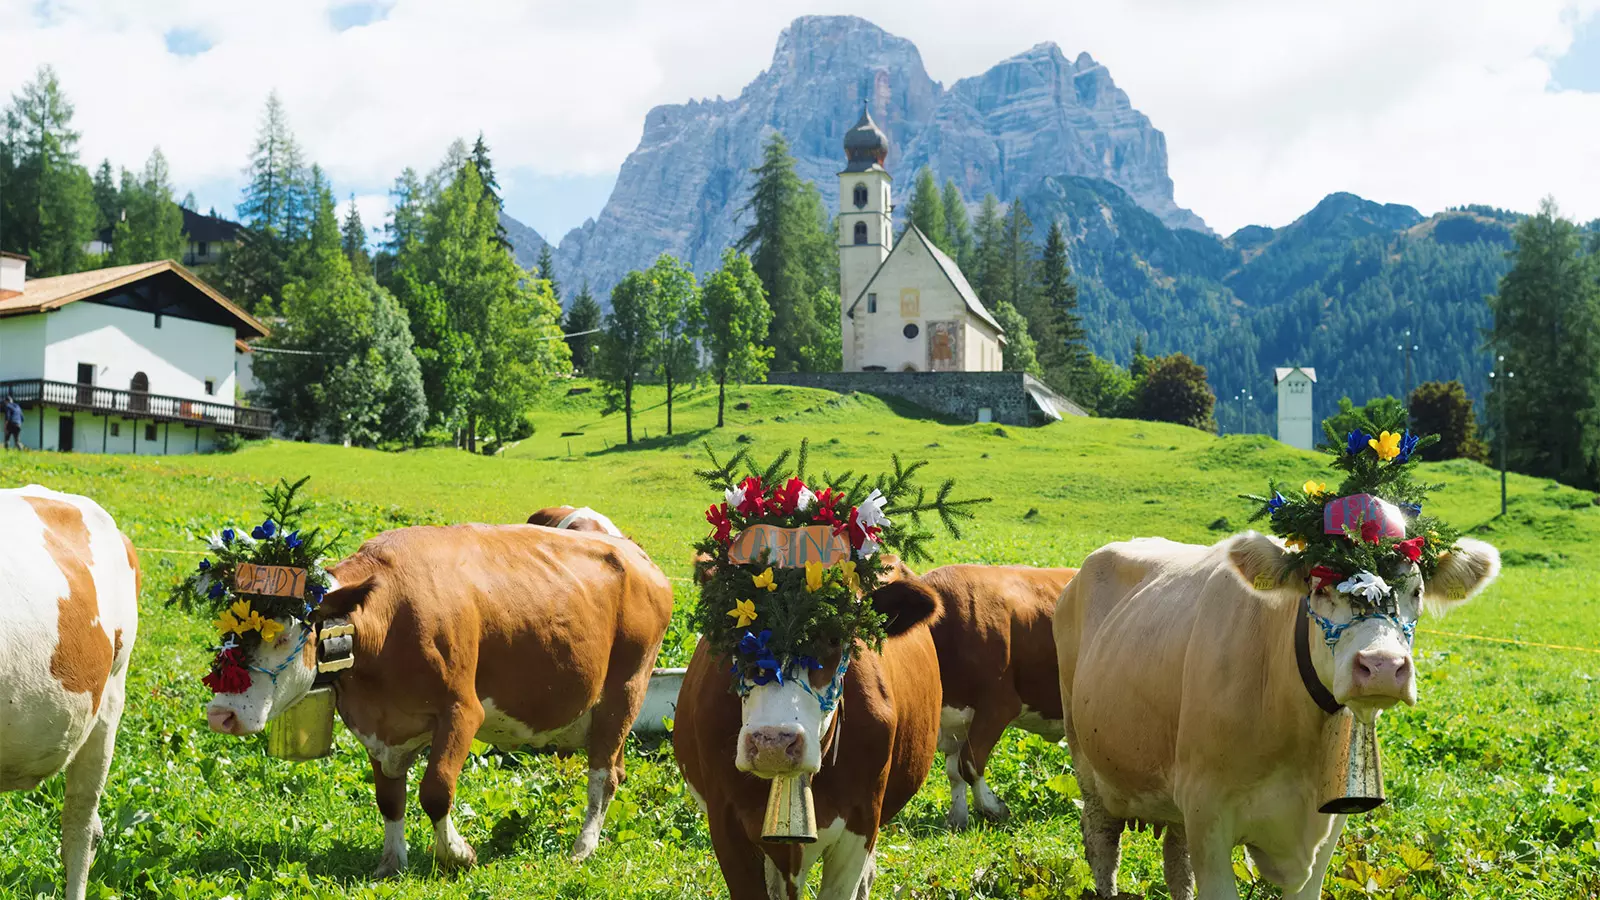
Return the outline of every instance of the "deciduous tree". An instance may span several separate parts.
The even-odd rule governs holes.
[[[1434,461],[1462,458],[1483,462],[1489,461],[1488,448],[1477,433],[1477,423],[1472,401],[1461,382],[1454,380],[1447,382],[1430,381],[1419,385],[1410,396],[1408,406],[1412,431],[1418,434],[1438,434],[1440,441],[1423,448],[1420,453],[1425,460]]]
[[[596,360],[597,375],[609,390],[621,397],[624,409],[626,442],[631,445],[634,441],[632,424],[634,387],[640,375],[649,371],[655,365],[660,339],[660,311],[656,306],[658,294],[652,287],[647,273],[635,270],[627,274],[613,289],[611,295],[611,312],[606,318]]]
[[[696,371],[697,339],[701,330],[699,291],[692,271],[671,255],[662,254],[648,271],[651,290],[657,294],[654,304],[659,316],[660,335],[657,354],[656,373],[662,377],[666,390],[667,434],[673,434],[673,408],[675,388]]]
[[[1215,397],[1208,383],[1205,368],[1195,363],[1184,354],[1176,353],[1154,360],[1148,372],[1135,382],[1133,390],[1133,412],[1138,419],[1171,422],[1213,432],[1217,429],[1214,417]]]
[[[1043,375],[1033,339],[1029,334],[1026,320],[1009,302],[1001,301],[993,310],[994,316],[1006,333],[1007,340],[1003,347],[1003,366],[1006,371],[1020,371],[1039,377]]]
[[[701,292],[703,332],[713,371],[718,382],[718,410],[717,427],[723,427],[726,387],[729,381],[741,384],[764,379],[773,350],[765,344],[773,314],[766,300],[765,291],[747,256],[732,249],[724,251],[721,267],[709,277]]]

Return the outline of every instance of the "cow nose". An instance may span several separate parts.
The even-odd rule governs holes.
[[[231,709],[207,709],[207,719],[209,727],[216,732],[226,734],[238,734],[239,725],[236,712]]]
[[[1408,654],[1363,651],[1355,655],[1353,665],[1353,684],[1359,693],[1368,694],[1403,696],[1408,690],[1412,677],[1412,665]]]
[[[783,774],[794,770],[802,761],[805,748],[805,733],[800,727],[793,725],[771,725],[751,729],[745,736],[747,758],[750,762],[752,771],[763,774]]]

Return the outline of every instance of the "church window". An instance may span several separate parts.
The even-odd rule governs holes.
[[[868,230],[865,222],[858,222],[854,225],[853,236],[854,244],[859,245],[864,245],[868,243]]]
[[[913,323],[907,323],[903,329],[903,334],[906,339],[914,339],[918,337],[920,330],[917,324]]]
[[[872,314],[877,312],[877,296],[874,292],[867,295],[867,313]]]
[[[858,184],[854,187],[853,196],[853,201],[856,208],[863,208],[867,205],[868,199],[868,188],[863,184]]]

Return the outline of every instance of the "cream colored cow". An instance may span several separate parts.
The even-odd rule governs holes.
[[[1336,702],[1368,722],[1389,705],[1416,702],[1416,680],[1407,632],[1424,604],[1438,610],[1465,601],[1497,577],[1499,554],[1486,543],[1464,539],[1440,559],[1437,575],[1425,587],[1414,563],[1383,574],[1398,589],[1398,619],[1357,617],[1349,600],[1330,586],[1312,593],[1277,539],[1247,532],[1208,548],[1150,539],[1109,545],[1093,553],[1061,594],[1054,619],[1067,736],[1083,796],[1082,825],[1087,858],[1100,896],[1114,897],[1121,833],[1129,821],[1165,824],[1165,875],[1174,900],[1238,900],[1230,851],[1244,844],[1265,878],[1282,886],[1287,900],[1316,900],[1345,817],[1318,812],[1324,712],[1299,674],[1295,641],[1304,596],[1316,614],[1345,627],[1331,650],[1317,628],[1306,642],[1317,679]]]
[[[62,852],[68,900],[82,900],[101,829],[97,808],[112,758],[117,728],[123,709],[128,664],[136,636],[139,570],[135,553],[108,513],[92,500],[32,486],[0,492],[0,790],[30,790],[65,767],[67,776],[62,823]]]

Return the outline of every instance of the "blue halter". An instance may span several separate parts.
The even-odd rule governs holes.
[[[1323,632],[1325,643],[1332,650],[1348,629],[1365,620],[1376,619],[1389,621],[1402,632],[1409,648],[1413,643],[1416,621],[1404,621],[1399,617],[1397,607],[1392,604],[1392,593],[1389,598],[1391,602],[1370,612],[1357,613],[1349,622],[1337,623],[1318,614],[1310,605],[1308,595],[1305,605],[1306,612],[1319,626]]]
[[[250,665],[249,669],[268,675],[272,684],[276,687],[277,678],[284,671],[298,658],[306,645],[313,628],[307,623],[302,629],[300,637],[296,646],[282,663],[270,670],[254,664]]]

